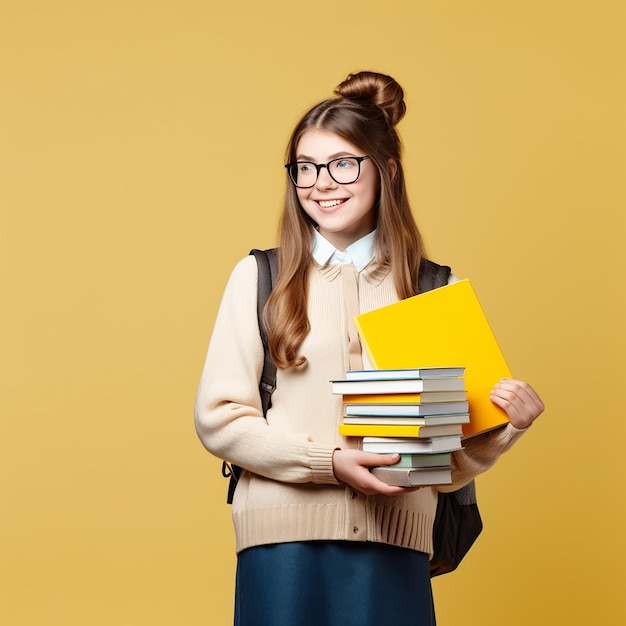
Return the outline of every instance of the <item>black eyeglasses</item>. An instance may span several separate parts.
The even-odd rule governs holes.
[[[315,185],[321,169],[326,168],[331,178],[338,184],[350,184],[356,182],[360,175],[361,163],[364,160],[369,158],[369,156],[362,156],[360,157],[345,157],[334,159],[325,164],[318,164],[306,161],[297,161],[285,165],[292,183],[299,188],[310,188]]]

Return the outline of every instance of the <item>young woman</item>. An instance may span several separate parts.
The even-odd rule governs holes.
[[[196,424],[201,441],[211,453],[246,469],[235,492],[233,512],[238,558],[234,622],[239,626],[362,626],[387,623],[421,626],[435,624],[429,575],[429,557],[437,496],[437,488],[408,489],[390,486],[374,478],[369,467],[398,463],[398,455],[378,455],[360,451],[358,438],[342,439],[336,431],[342,416],[342,397],[331,394],[329,380],[344,377],[346,370],[366,367],[352,317],[418,293],[418,270],[426,255],[408,203],[396,126],[406,111],[401,87],[391,77],[369,72],[351,75],[336,88],[334,97],[314,106],[295,128],[287,149],[287,191],[280,227],[279,274],[265,311],[272,356],[278,367],[277,385],[266,421],[262,414],[258,383],[264,359],[257,318],[257,265],[250,255],[237,264],[227,285],[213,332],[197,397]],[[509,414],[510,424],[466,441],[464,451],[454,453],[453,489],[459,487],[494,464],[544,409],[540,399],[528,384],[514,380],[495,381],[491,399]]]

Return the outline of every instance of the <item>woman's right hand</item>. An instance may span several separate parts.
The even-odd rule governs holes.
[[[400,459],[400,454],[380,454],[351,449],[336,449],[333,454],[333,469],[336,479],[350,486],[360,493],[367,495],[373,495],[378,494],[392,496],[411,492],[420,488],[418,487],[407,488],[389,485],[378,479],[369,471],[371,467],[380,466],[388,466],[396,464]]]

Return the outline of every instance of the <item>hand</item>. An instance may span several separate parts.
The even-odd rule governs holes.
[[[538,395],[529,384],[521,381],[507,378],[502,378],[494,387],[490,396],[492,402],[503,409],[509,417],[511,423],[515,428],[522,429],[529,427],[534,421],[544,410],[544,405]]]
[[[400,454],[384,454],[370,453],[352,449],[336,449],[333,454],[333,470],[337,479],[366,495],[381,494],[391,496],[414,491],[420,487],[407,488],[388,485],[378,479],[369,471],[369,467],[388,465],[393,465],[399,462]]]

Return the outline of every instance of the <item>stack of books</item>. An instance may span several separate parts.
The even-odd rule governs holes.
[[[465,366],[465,383],[472,421],[463,425],[463,437],[468,438],[501,426],[509,422],[506,413],[490,401],[490,392],[494,384],[504,377],[511,377],[511,373],[470,281],[465,279],[356,316],[354,321],[365,350],[375,369],[418,368],[424,366],[445,366],[458,363]]]
[[[340,435],[363,437],[363,451],[401,454],[401,460],[397,465],[374,467],[371,472],[388,484],[404,486],[447,484],[451,482],[450,452],[462,448],[463,425],[470,421],[463,367],[434,367],[390,370],[356,370],[347,372],[345,379],[331,381],[333,393],[343,395],[344,413],[339,429]]]

